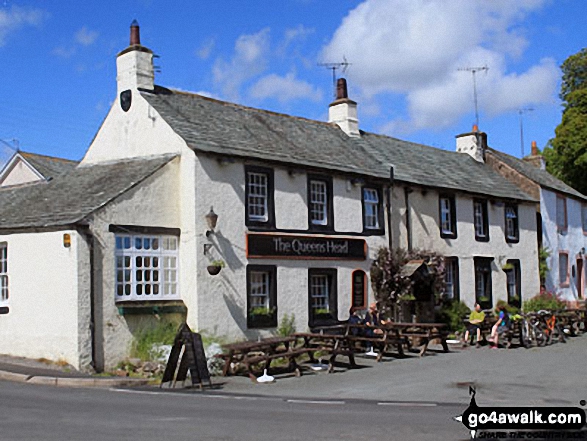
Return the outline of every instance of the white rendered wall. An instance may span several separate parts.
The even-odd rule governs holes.
[[[100,296],[98,303],[97,331],[101,346],[98,351],[104,356],[103,363],[107,370],[129,356],[133,337],[130,319],[120,314],[115,299],[115,234],[109,231],[109,225],[129,225],[153,227],[180,228],[181,201],[179,196],[180,158],[176,158],[135,188],[122,195],[94,214],[92,221],[92,232],[95,236],[98,249],[95,259],[96,271],[96,296]],[[182,299],[189,296],[190,291],[189,286],[183,286],[181,278],[179,288]],[[183,272],[180,260],[179,273]],[[182,234],[180,246],[184,246]]]
[[[0,179],[0,187],[18,185],[31,182],[41,181],[42,177],[33,170],[30,165],[18,157],[14,161],[5,171],[5,175]]]
[[[459,257],[460,299],[470,307],[475,303],[475,286],[474,257],[493,257],[492,268],[492,295],[494,304],[499,300],[507,301],[506,274],[501,268],[510,259],[520,259],[522,301],[539,294],[538,258],[536,224],[536,208],[534,204],[518,204],[518,210],[520,239],[518,243],[506,243],[504,232],[504,205],[487,202],[490,240],[486,242],[475,241],[473,220],[473,198],[465,195],[456,195],[457,239],[445,239],[440,237],[439,226],[439,211],[438,192],[416,190],[410,194],[410,202],[414,248],[434,250],[448,257]]]
[[[308,326],[308,268],[334,268],[338,270],[337,275],[338,313],[341,320],[347,319],[351,301],[351,273],[356,269],[361,269],[369,275],[369,269],[377,248],[388,244],[385,236],[356,236],[367,240],[369,256],[365,261],[266,259],[246,259],[245,192],[245,175],[244,164],[240,162],[221,164],[216,159],[199,154],[196,166],[196,207],[198,302],[197,329],[231,338],[254,338],[273,333],[275,329],[257,330],[247,330],[246,321],[246,265],[277,265],[277,295],[278,321],[286,314],[295,314],[297,330],[305,330]],[[308,235],[307,190],[307,175],[303,173],[291,177],[284,168],[274,167],[276,226],[299,231],[300,235]],[[336,232],[362,233],[361,187],[347,187],[346,179],[335,177],[333,183],[334,224]],[[219,217],[215,234],[208,239],[204,234],[207,229],[205,216],[212,205]],[[210,276],[205,267],[214,259],[223,259],[226,265],[217,276]],[[203,250],[205,242],[213,245],[208,255],[204,257]],[[368,281],[369,299],[374,298]]]
[[[89,284],[89,259],[88,248],[82,237],[75,231],[58,231],[42,233],[28,233],[0,236],[0,241],[8,244],[9,305],[10,313],[0,316],[0,353],[31,358],[44,358],[54,361],[65,361],[79,369],[88,368],[91,360],[91,347],[89,319],[90,303]],[[71,246],[67,249],[63,244],[63,234],[69,234],[71,238]]]
[[[137,90],[132,90],[132,104],[128,112],[124,112],[120,106],[119,97],[115,99],[109,112],[83,159],[81,164],[116,160],[125,158],[144,157],[169,153],[179,154],[187,148],[184,141],[176,134],[157,112],[140,94]]]
[[[582,249],[587,248],[587,236],[583,233],[581,211],[582,203],[572,198],[566,197],[568,228],[565,232],[558,232],[556,220],[557,193],[541,188],[541,210],[543,225],[543,247],[551,253],[546,262],[549,269],[546,280],[546,288],[550,291],[560,294],[562,299],[570,301],[577,300],[580,294],[577,289],[577,279],[578,273],[576,268],[577,260],[585,257],[581,255]],[[570,285],[562,286],[559,282],[559,251],[566,251],[569,257],[569,266],[568,270]],[[585,266],[586,262],[584,259],[583,275],[585,279]],[[572,266],[576,266],[574,278]],[[581,297],[585,298],[584,291]],[[583,283],[583,291],[586,284]]]

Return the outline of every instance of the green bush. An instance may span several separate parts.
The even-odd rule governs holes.
[[[465,327],[463,321],[470,313],[470,309],[462,302],[451,300],[445,300],[442,305],[436,316],[436,321],[448,324],[450,331],[456,332],[464,330]]]
[[[524,312],[535,312],[541,310],[547,310],[554,311],[561,310],[566,308],[566,303],[558,298],[558,297],[555,293],[544,291],[536,296],[524,302],[523,307]]]
[[[507,302],[503,300],[499,300],[496,304],[496,310],[495,308],[496,314],[500,306],[505,306],[506,312],[511,315],[519,314],[520,310],[518,307],[508,304]]]
[[[281,319],[277,331],[277,335],[282,337],[286,337],[291,335],[296,332],[295,321],[295,314],[287,315],[289,314],[284,314]]]

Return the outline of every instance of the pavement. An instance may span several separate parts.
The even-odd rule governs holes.
[[[244,376],[212,377],[213,388],[204,392],[244,396],[277,396],[300,400],[373,400],[392,403],[416,403],[469,404],[469,385],[477,389],[477,403],[510,406],[578,406],[581,400],[587,400],[587,334],[567,339],[567,343],[555,343],[546,347],[529,349],[519,348],[493,350],[486,346],[481,348],[452,346],[450,353],[443,353],[439,346],[432,345],[423,358],[414,353],[402,358],[386,357],[379,363],[368,357],[357,356],[358,369],[349,369],[345,363],[340,363],[332,374],[304,369],[303,377],[296,377],[290,373],[276,374],[274,383],[257,385]],[[0,356],[0,380],[19,381],[34,384],[47,384],[72,387],[106,387],[111,388],[135,386],[159,391],[158,386],[146,386],[146,380],[123,377],[97,377],[59,366],[48,365],[39,361]],[[198,388],[175,391],[181,393],[199,393]]]

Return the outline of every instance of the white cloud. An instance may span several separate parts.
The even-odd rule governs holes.
[[[201,59],[204,60],[208,59],[215,45],[215,39],[213,38],[207,38],[202,44],[199,49],[196,50],[196,56]]]
[[[250,95],[254,98],[260,99],[275,98],[281,103],[302,99],[308,99],[315,102],[322,101],[322,92],[318,89],[305,81],[297,79],[294,73],[289,73],[285,76],[280,76],[273,73],[262,78],[253,85],[249,91]]]
[[[267,62],[269,51],[269,28],[265,28],[257,33],[242,35],[237,39],[232,57],[227,61],[221,58],[217,59],[212,69],[214,84],[219,87],[227,98],[233,100],[238,100],[240,86],[248,80],[262,73],[267,67]]]
[[[90,46],[95,42],[98,37],[98,32],[91,30],[84,26],[76,32],[75,37],[75,42],[83,46]]]
[[[286,54],[290,47],[292,45],[296,42],[302,42],[316,31],[312,28],[305,27],[305,26],[301,24],[294,28],[289,28],[284,31],[284,35],[283,40],[279,46],[277,51],[282,57]],[[300,54],[296,54],[296,56]]]
[[[39,9],[25,7],[13,6],[5,10],[0,10],[0,47],[5,45],[7,37],[12,33],[17,31],[22,28],[28,26],[39,26],[46,16],[46,13]]]
[[[389,93],[405,93],[410,119],[389,122],[388,126],[408,130],[445,127],[453,123],[462,115],[472,111],[472,80],[470,72],[459,72],[457,68],[488,65],[488,74],[477,73],[480,109],[495,114],[532,103],[537,104],[551,100],[558,76],[558,70],[553,60],[544,60],[524,72],[516,74],[508,73],[507,63],[510,58],[520,58],[529,44],[525,37],[524,18],[530,13],[542,7],[546,0],[450,0],[366,0],[348,14],[322,52],[323,59],[342,59],[344,54],[352,65],[349,74],[352,86],[361,89],[359,94],[368,100]]]

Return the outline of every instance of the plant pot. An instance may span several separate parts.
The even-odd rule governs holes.
[[[220,270],[221,272],[222,267],[218,265],[210,265],[206,267],[209,274],[214,276],[215,275],[219,274]]]

